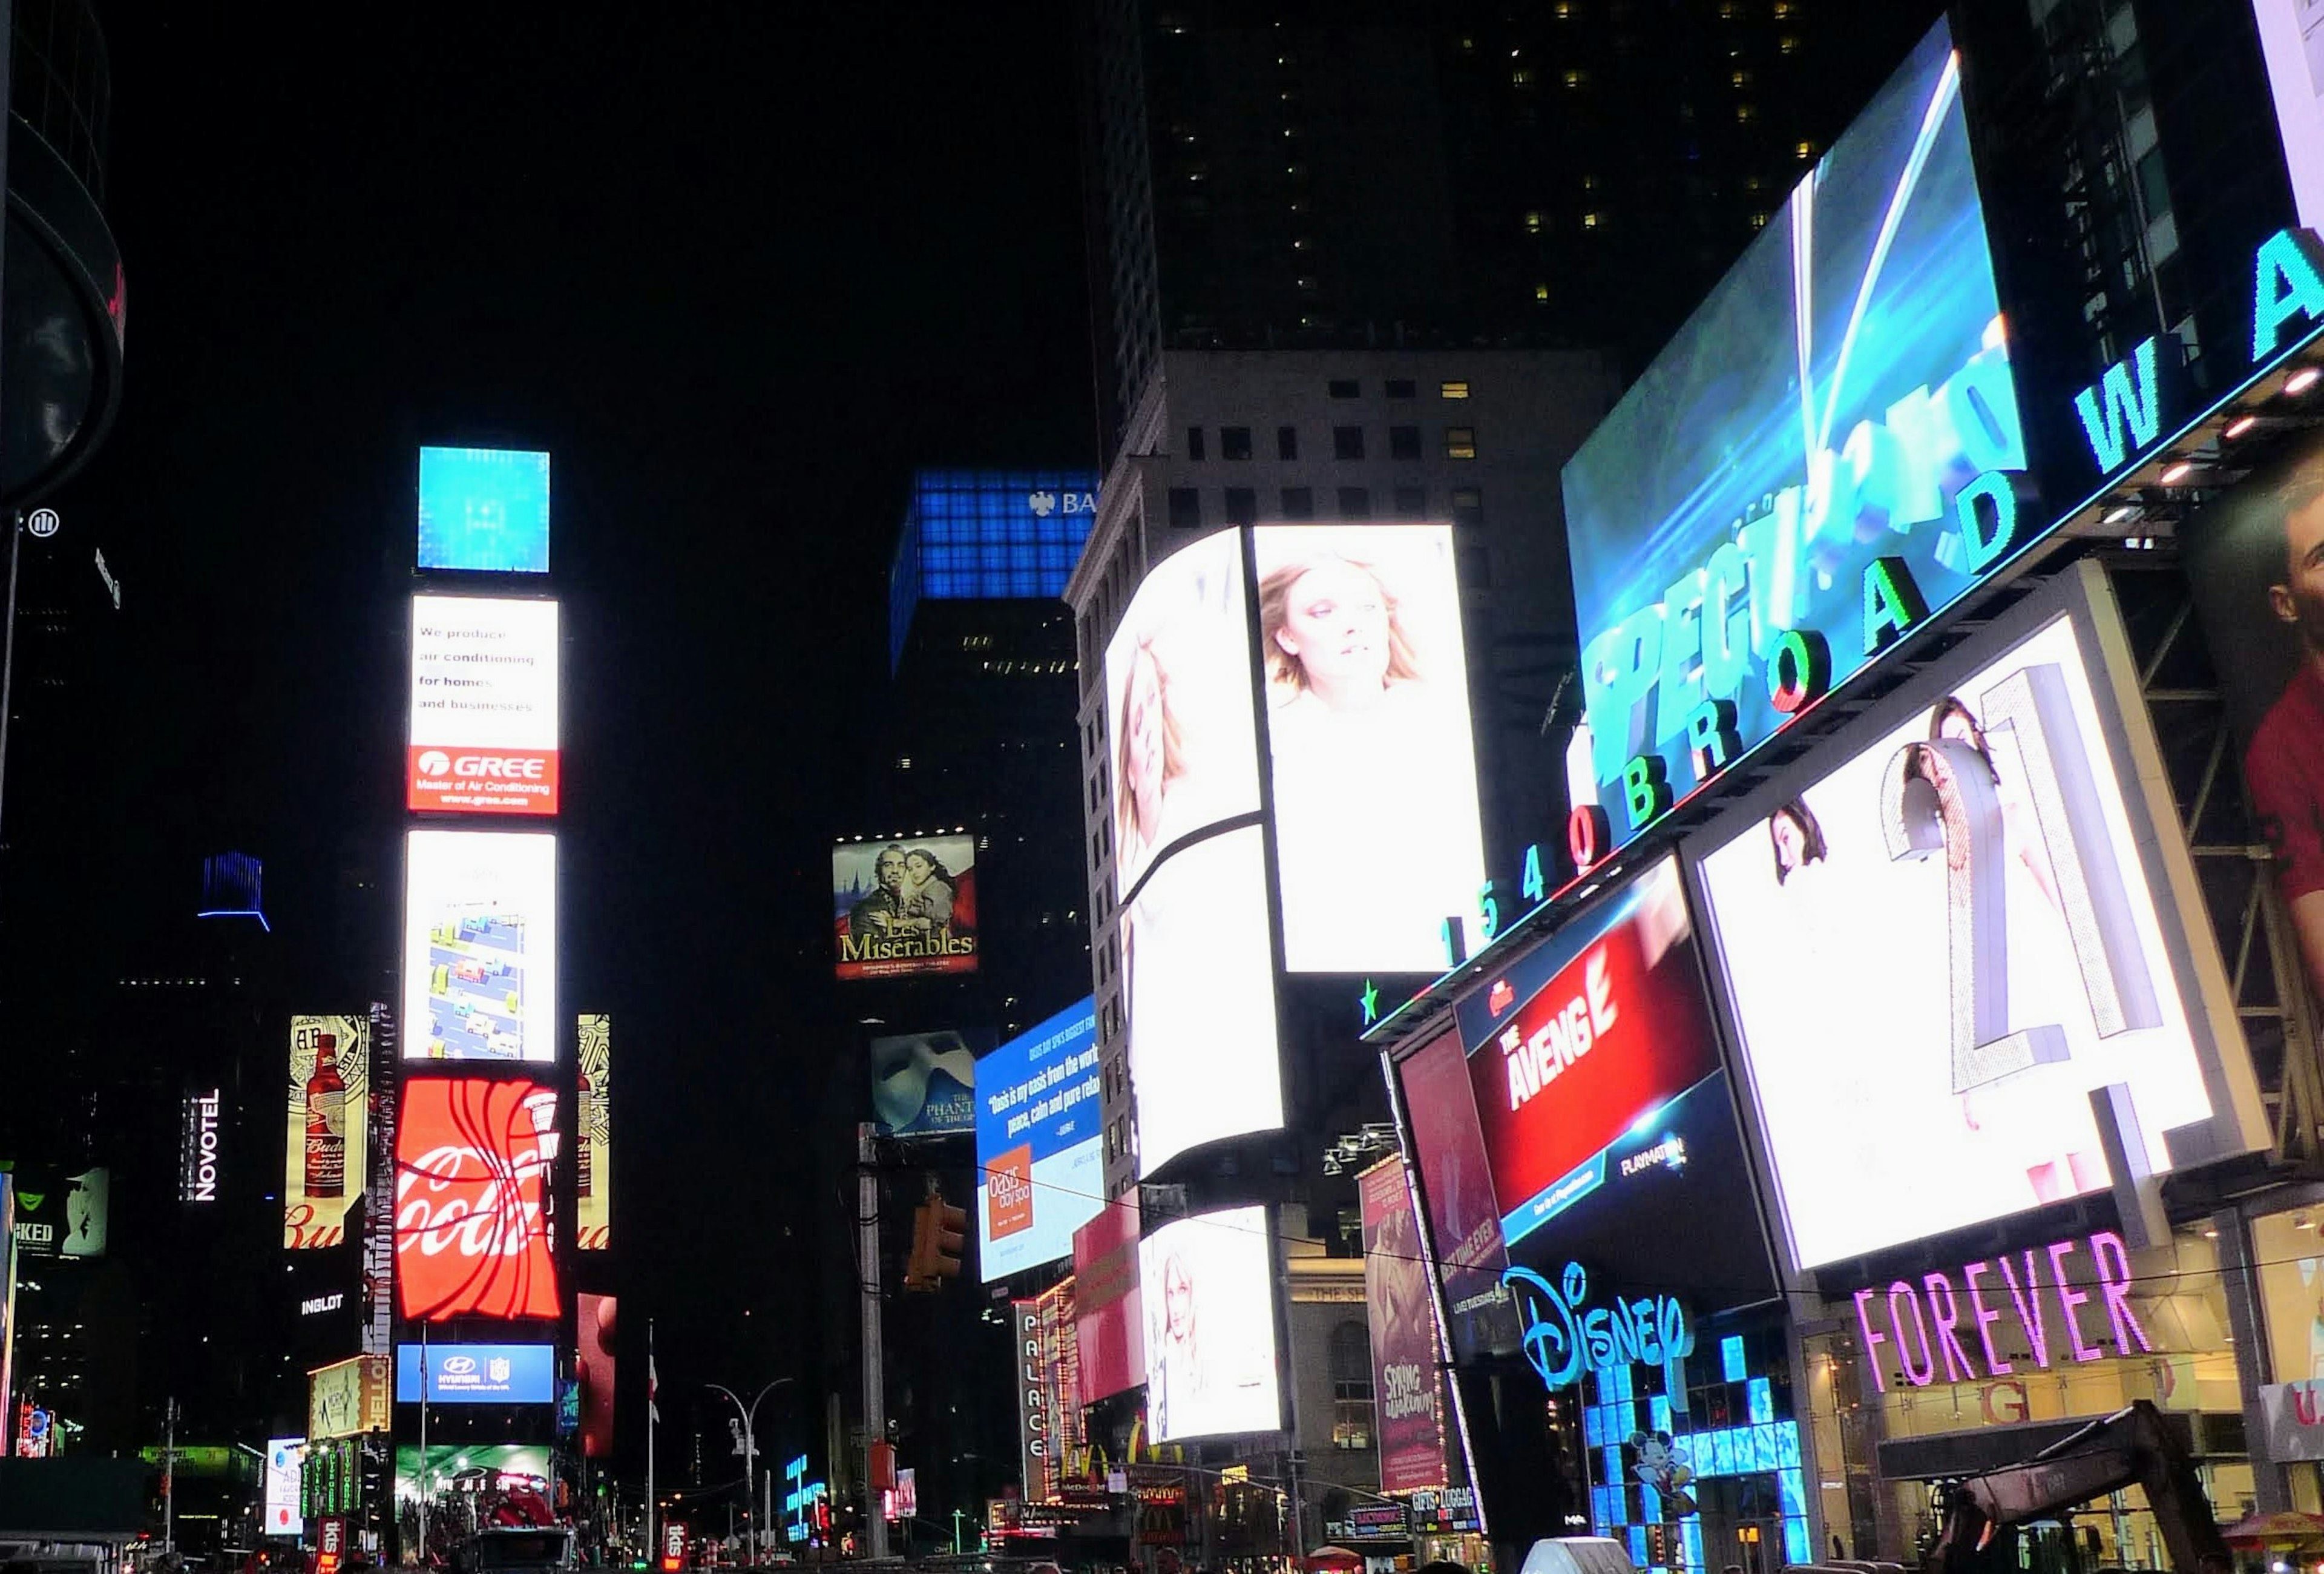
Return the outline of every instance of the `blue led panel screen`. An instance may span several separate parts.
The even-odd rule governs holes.
[[[424,569],[546,573],[549,567],[549,455],[544,452],[426,447],[420,451],[418,567]]]
[[[1986,471],[2022,472],[2024,448],[1950,35],[1941,22],[1822,160],[1563,472],[1591,741],[1571,769],[1577,802],[1602,806],[1610,848],[1636,836],[1672,806],[1994,568],[1960,514],[2006,505],[1964,487]]]

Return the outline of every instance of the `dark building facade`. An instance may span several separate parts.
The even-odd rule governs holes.
[[[1250,9],[1207,0],[1093,0],[1083,14],[1083,91],[1095,368],[1103,439],[1115,443],[1164,349],[1371,348],[1583,345],[1615,349],[1639,365],[1760,227],[1868,92],[1936,14],[1933,5],[1849,7],[1830,0],[1562,0],[1526,7],[1387,0]]]

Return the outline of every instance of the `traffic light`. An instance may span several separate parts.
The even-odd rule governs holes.
[[[946,1204],[939,1195],[930,1194],[915,1212],[913,1240],[903,1284],[909,1291],[931,1292],[938,1288],[942,1280],[960,1275],[965,1242],[966,1216],[964,1210]]]

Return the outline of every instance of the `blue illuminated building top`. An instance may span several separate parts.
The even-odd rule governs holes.
[[[549,454],[532,451],[424,447],[420,451],[418,544],[418,567],[424,569],[546,573],[549,566]]]
[[[1095,519],[1098,478],[1093,471],[1029,469],[1022,470],[925,470],[917,473],[890,573],[890,670],[899,662],[914,610],[922,599],[1059,599]]]

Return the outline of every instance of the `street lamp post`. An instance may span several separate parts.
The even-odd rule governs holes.
[[[761,1402],[777,1388],[794,1380],[787,1376],[772,1380],[746,1405],[735,1392],[717,1384],[706,1384],[728,1399],[734,1407],[741,1422],[742,1449],[745,1463],[744,1502],[749,1541],[750,1561],[755,1562],[760,1543],[759,1521],[755,1500],[755,1412]]]

